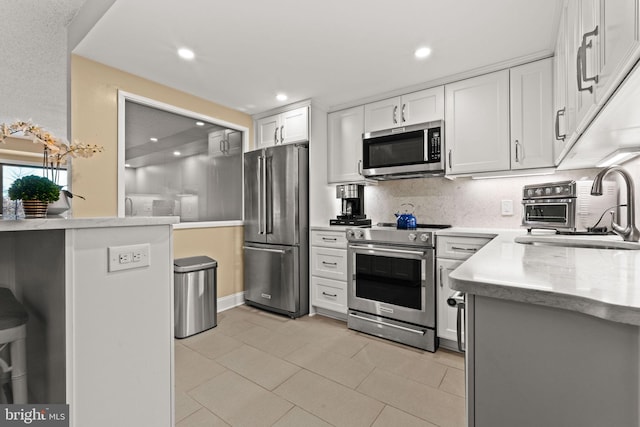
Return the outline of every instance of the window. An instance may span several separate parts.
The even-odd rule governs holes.
[[[44,172],[42,167],[25,165],[0,164],[0,180],[2,188],[2,194],[3,202],[0,212],[4,216],[15,216],[18,205],[17,201],[10,200],[8,194],[8,190],[14,181],[19,178],[30,175],[45,176]],[[58,176],[57,184],[64,186],[67,186],[67,170],[61,169]]]
[[[125,99],[124,106],[124,216],[180,216],[180,222],[242,220],[242,150],[243,132],[186,114],[179,114]]]

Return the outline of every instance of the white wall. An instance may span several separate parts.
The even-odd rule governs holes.
[[[0,123],[12,122],[16,120],[32,120],[58,137],[67,138],[67,37],[66,26],[84,0],[54,0],[50,1],[32,0],[2,1],[2,37],[0,37],[0,53],[2,58],[0,65]]]
[[[552,175],[476,180],[465,178],[450,180],[443,178],[428,178],[386,181],[365,188],[365,213],[375,222],[395,222],[394,212],[399,211],[402,203],[412,203],[415,207],[415,214],[419,223],[451,224],[455,226],[505,228],[519,228],[521,220],[521,211],[522,189],[524,185],[574,179],[575,180],[585,177],[593,178],[598,171],[594,169],[566,171]],[[501,216],[501,200],[512,200],[514,216]]]

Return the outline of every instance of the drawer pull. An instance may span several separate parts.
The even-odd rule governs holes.
[[[322,240],[325,241],[329,241],[336,242],[337,240],[337,238],[332,238],[322,237]]]
[[[326,266],[330,266],[335,267],[337,266],[337,263],[335,262],[330,262],[322,261],[322,264]]]
[[[454,246],[452,246],[451,249],[453,250],[466,251],[473,252],[477,252],[478,248],[466,248]]]
[[[331,294],[324,291],[322,293],[323,295],[336,298],[337,296],[337,294]]]

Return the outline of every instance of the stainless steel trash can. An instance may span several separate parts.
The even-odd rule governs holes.
[[[217,326],[217,303],[216,298],[217,276],[217,261],[205,256],[197,256],[193,257],[174,259],[174,334],[176,338],[184,338]]]

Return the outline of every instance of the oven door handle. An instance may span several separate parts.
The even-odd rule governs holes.
[[[381,248],[377,247],[373,248],[368,246],[360,245],[349,245],[349,248],[359,250],[368,250],[366,251],[385,253],[383,252],[411,255],[422,257],[425,255],[425,251],[418,251],[406,250],[386,248]]]
[[[360,316],[350,313],[349,312],[349,316],[355,318],[373,323],[382,325],[398,329],[420,335],[425,335],[426,332],[423,330],[416,330],[397,325],[382,321],[371,319],[366,317]]]

